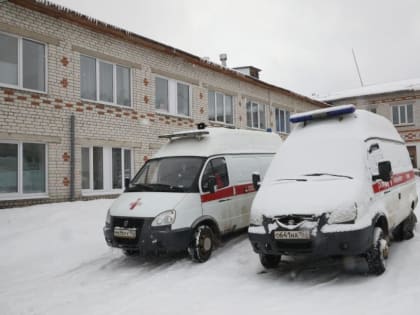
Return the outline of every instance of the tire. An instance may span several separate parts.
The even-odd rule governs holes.
[[[188,248],[188,252],[190,256],[193,261],[201,263],[206,262],[210,258],[214,245],[214,234],[212,229],[207,225],[199,225],[194,231],[191,242]]]
[[[261,264],[267,269],[270,269],[275,268],[279,265],[281,258],[281,256],[279,255],[259,254]]]
[[[385,272],[386,268],[386,260],[388,257],[389,248],[388,241],[384,232],[381,227],[375,227],[373,234],[373,239],[371,247],[366,254],[366,259],[368,266],[368,270],[370,274],[376,275],[380,275]]]
[[[139,251],[135,250],[126,250],[124,249],[122,250],[124,255],[128,257],[130,257],[135,256],[139,254]]]
[[[398,241],[413,239],[415,226],[417,222],[417,218],[413,211],[411,214],[395,228],[393,232],[393,236],[394,240]]]
[[[402,223],[401,234],[402,232],[402,239],[404,240],[408,240],[412,238],[413,239],[415,226],[417,222],[417,218],[413,211]]]

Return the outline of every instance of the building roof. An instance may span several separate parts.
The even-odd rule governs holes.
[[[123,29],[106,23],[72,10],[45,0],[8,0],[9,2],[53,17],[62,19],[66,21],[80,26],[98,33],[101,33],[158,51],[162,53],[183,58],[186,61],[199,66],[222,73],[229,76],[270,90],[275,91],[287,96],[296,98],[310,103],[316,106],[323,107],[330,106],[319,100],[316,100],[294,92],[241,73],[237,71],[212,62],[189,53]]]
[[[384,83],[364,86],[359,88],[347,90],[339,92],[332,93],[324,96],[317,97],[317,99],[326,102],[341,100],[352,98],[356,98],[366,96],[384,94],[398,92],[405,92],[420,91],[420,78],[412,79],[400,81]]]

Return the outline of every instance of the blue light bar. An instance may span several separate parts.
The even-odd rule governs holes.
[[[342,106],[337,106],[325,109],[311,111],[293,115],[290,118],[290,122],[295,123],[308,121],[313,120],[317,120],[340,116],[348,114],[354,113],[356,109],[354,105],[340,105]]]

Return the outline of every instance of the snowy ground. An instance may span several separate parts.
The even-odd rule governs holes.
[[[167,314],[353,314],[419,314],[420,280],[420,235],[411,240],[392,244],[387,271],[381,277],[363,275],[364,262],[352,260],[316,263],[300,262],[292,266],[284,265],[277,270],[264,271],[252,250],[245,233],[227,239],[206,264],[194,264],[185,256],[147,259],[124,257],[120,251],[106,247],[102,232],[106,211],[113,200],[98,200],[85,202],[62,203],[7,210],[0,210],[0,314]]]

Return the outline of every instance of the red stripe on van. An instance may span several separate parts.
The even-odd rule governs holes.
[[[414,179],[415,175],[413,170],[408,172],[401,173],[397,174],[394,174],[389,182],[384,182],[382,181],[374,183],[372,186],[374,193],[378,193],[388,189],[395,186],[408,182]]]
[[[235,186],[235,195],[247,194],[248,193],[255,192],[255,191],[254,187],[252,183],[248,183],[250,184],[244,184]]]
[[[250,184],[244,184],[231,187],[224,188],[219,190],[214,193],[209,193],[201,195],[201,199],[202,203],[230,197],[237,195],[239,195],[256,192],[255,191],[255,190],[252,183],[248,183]]]
[[[230,197],[234,195],[234,188],[232,187],[228,187],[216,191],[215,193],[210,193],[202,195],[201,196],[201,201],[204,202],[202,203],[211,201],[225,198]]]

